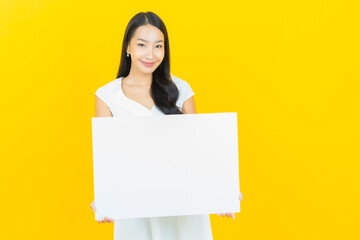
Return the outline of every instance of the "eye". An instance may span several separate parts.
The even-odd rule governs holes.
[[[137,44],[140,46],[141,45],[145,45],[141,43]]]
[[[162,45],[156,45],[161,47],[158,48],[162,48]]]

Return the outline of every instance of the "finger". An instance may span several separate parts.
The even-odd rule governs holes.
[[[95,213],[96,209],[94,202],[90,204],[90,206]]]
[[[222,214],[220,215],[224,217],[226,215],[224,213],[220,213]]]
[[[235,218],[235,213],[231,213],[231,216],[234,220]]]
[[[243,195],[240,191],[239,200],[242,201],[243,199]]]
[[[231,216],[230,213],[226,213],[226,217],[230,217]]]

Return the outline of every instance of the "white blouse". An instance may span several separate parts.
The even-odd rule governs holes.
[[[189,215],[187,216],[175,216],[159,217],[143,218],[121,219],[116,219],[114,225],[114,240],[201,240],[213,240],[209,215]],[[122,89],[122,76],[97,89],[95,94],[107,104],[114,117],[120,117],[124,115],[165,115],[155,105],[151,110],[137,102],[126,97]],[[185,101],[195,94],[192,90],[190,86],[186,81],[171,75],[173,81],[179,89],[179,96],[176,105],[182,108]]]
[[[116,79],[97,89],[95,94],[106,103],[109,107],[114,117],[122,116],[123,114],[132,115],[165,115],[155,106],[151,109],[147,108],[141,104],[131,99],[126,97],[122,90],[122,77]],[[173,81],[179,89],[179,97],[176,103],[176,105],[182,108],[184,102],[189,98],[195,94],[192,90],[190,86],[186,81],[171,75]]]

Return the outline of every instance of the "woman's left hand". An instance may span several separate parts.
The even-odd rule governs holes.
[[[235,219],[235,213],[219,213],[216,215],[220,216],[233,217],[231,218]],[[240,191],[239,200],[242,201],[243,199],[243,195]]]

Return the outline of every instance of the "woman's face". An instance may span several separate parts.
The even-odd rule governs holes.
[[[162,32],[157,28],[149,24],[138,27],[127,48],[127,53],[129,53],[131,58],[131,68],[135,68],[137,72],[138,71],[144,73],[150,73],[154,72],[161,63],[164,57],[165,52],[164,47],[164,37]],[[148,62],[150,64],[144,64]]]

